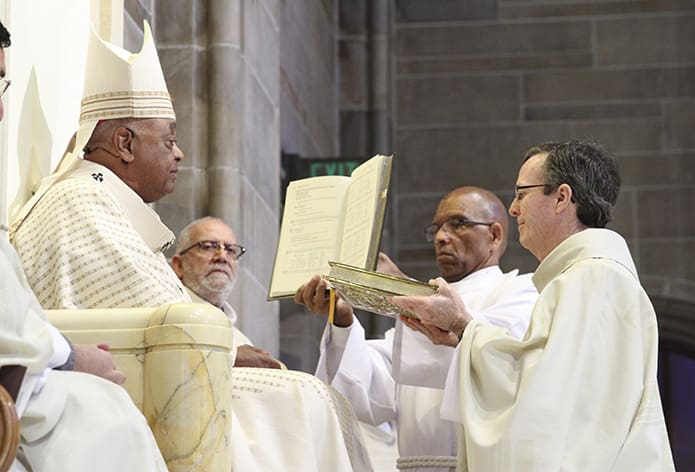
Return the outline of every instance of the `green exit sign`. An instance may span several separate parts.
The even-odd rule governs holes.
[[[290,181],[311,177],[333,175],[337,175],[350,176],[353,170],[367,160],[362,157],[303,157],[297,154],[287,153],[282,153],[281,158],[282,171],[281,174],[281,201],[284,201],[286,188]]]
[[[352,159],[323,159],[310,162],[308,164],[309,171],[307,176],[311,177],[327,175],[335,175],[350,176],[353,170],[360,165],[363,161]]]

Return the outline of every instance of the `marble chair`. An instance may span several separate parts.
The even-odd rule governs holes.
[[[232,462],[231,442],[232,400],[233,331],[226,316],[220,311],[207,304],[182,303],[153,308],[70,310],[46,310],[47,318],[74,344],[108,344],[117,366],[128,376],[124,386],[149,423],[170,471],[230,471]]]

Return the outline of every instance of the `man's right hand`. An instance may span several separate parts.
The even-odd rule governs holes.
[[[318,275],[316,275],[307,282],[299,287],[294,297],[294,302],[305,306],[313,313],[326,315],[329,313],[330,303],[328,291],[329,290],[327,281],[323,279]],[[354,316],[352,307],[337,296],[334,321],[334,325],[341,327],[347,327],[352,325]]]
[[[93,374],[120,385],[125,382],[126,378],[124,373],[117,370],[112,356],[107,345],[103,344],[98,345],[74,344],[73,347],[75,355],[75,362],[73,370],[86,373]]]
[[[432,325],[428,325],[423,323],[418,319],[402,315],[401,314],[400,320],[411,329],[422,333],[429,338],[432,343],[436,345],[445,345],[456,348],[460,340],[459,339],[455,332],[444,330]]]
[[[394,262],[383,252],[379,252],[378,255],[376,270],[378,272],[387,274],[403,278],[410,278],[406,274],[402,272]]]

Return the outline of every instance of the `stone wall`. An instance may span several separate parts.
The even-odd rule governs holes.
[[[595,138],[617,156],[624,181],[613,226],[629,240],[645,286],[651,294],[695,301],[695,224],[690,212],[695,203],[695,139],[691,130],[695,111],[695,3],[690,1],[538,0],[533,1],[431,0],[400,0],[396,2],[395,72],[397,185],[395,228],[398,261],[413,275],[424,278],[435,272],[431,246],[421,238],[422,228],[428,224],[440,197],[450,189],[468,183],[492,189],[509,204],[521,156],[525,149],[544,140]],[[512,244],[503,262],[504,268],[519,267],[526,271],[534,270],[537,262],[517,244]]]

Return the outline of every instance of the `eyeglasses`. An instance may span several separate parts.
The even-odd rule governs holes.
[[[214,241],[200,241],[180,252],[177,254],[182,255],[196,247],[203,253],[208,254],[212,254],[217,252],[221,249],[223,249],[226,256],[234,260],[237,260],[247,251],[245,247],[237,244],[231,244]]]
[[[0,80],[0,97],[2,97],[5,93],[11,84],[11,80],[3,78],[1,79]]]
[[[491,226],[494,222],[482,222],[470,220],[463,218],[455,217],[447,220],[441,224],[434,223],[424,229],[424,231],[427,242],[433,242],[438,231],[442,228],[446,230],[448,234],[453,234],[460,235],[465,230],[467,226],[478,225]]]
[[[539,187],[545,187],[548,185],[546,184],[531,184],[533,185],[529,185],[515,186],[514,192],[515,196],[515,199],[520,199],[519,196],[520,196],[519,191],[522,190]]]

